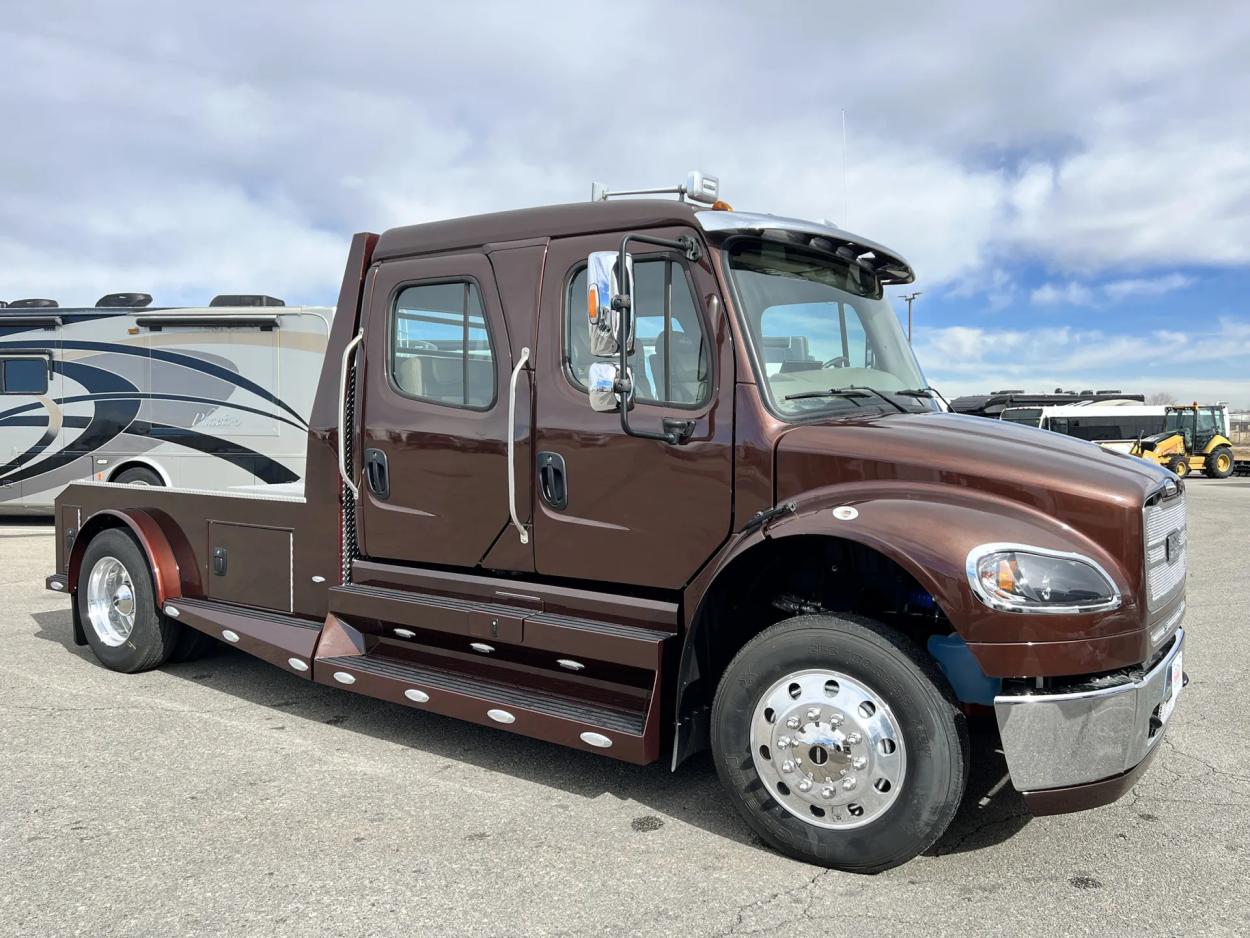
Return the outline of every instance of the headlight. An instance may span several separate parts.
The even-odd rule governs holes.
[[[985,544],[973,549],[967,558],[967,573],[973,592],[988,607],[1008,611],[1053,614],[1104,611],[1118,608],[1121,603],[1120,593],[1106,572],[1093,560],[1081,555],[1028,546],[1005,544]]]

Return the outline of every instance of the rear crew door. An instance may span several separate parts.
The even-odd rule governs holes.
[[[353,457],[360,490],[359,535],[362,555],[373,559],[472,567],[480,563],[498,539],[511,533],[510,568],[533,569],[530,548],[521,546],[516,532],[510,532],[508,439],[515,432],[517,466],[527,468],[531,404],[528,371],[517,375],[515,426],[509,425],[509,396],[512,365],[508,337],[491,266],[481,253],[385,262],[378,269],[367,316],[359,370],[362,400],[360,445]],[[517,478],[518,515],[529,518],[529,474]]]

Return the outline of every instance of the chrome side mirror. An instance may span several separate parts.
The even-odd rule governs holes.
[[[632,255],[626,254],[624,283],[620,275],[620,251],[600,251],[589,254],[587,266],[587,306],[590,352],[599,359],[590,366],[588,381],[588,394],[592,409],[602,412],[615,411],[620,404],[621,398],[618,392],[619,360],[633,351],[632,317],[625,313],[632,276]],[[622,357],[622,323],[626,323],[625,353]]]
[[[591,353],[597,357],[607,358],[619,355],[621,339],[622,310],[613,303],[615,297],[629,297],[633,269],[632,255],[626,254],[626,269],[623,283],[618,271],[620,254],[616,251],[600,251],[591,253],[588,257],[587,275],[587,309]],[[631,327],[627,350],[627,354],[632,353],[633,331]],[[623,317],[631,322],[633,317]]]

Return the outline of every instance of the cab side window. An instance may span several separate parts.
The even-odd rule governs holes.
[[[493,349],[476,284],[469,280],[410,286],[399,292],[391,318],[391,373],[394,384],[401,393],[414,398],[471,409],[487,409],[495,400],[496,382]]]
[[[637,401],[695,407],[706,402],[710,394],[709,344],[684,267],[678,262],[665,258],[648,260],[635,258],[633,296],[635,318],[635,348],[630,360]],[[589,367],[595,360],[589,349],[588,328],[585,318],[587,275],[584,267],[571,278],[565,305],[565,354],[574,383],[583,389],[586,385]]]

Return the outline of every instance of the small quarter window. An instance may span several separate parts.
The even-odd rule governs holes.
[[[632,296],[635,315],[635,350],[629,361],[635,384],[635,399],[642,402],[694,406],[707,402],[710,392],[708,343],[683,265],[665,257],[648,260],[635,258]],[[597,359],[590,353],[587,325],[585,321],[586,271],[583,267],[572,278],[566,300],[565,347],[570,370],[576,384],[585,388],[590,365]]]
[[[448,405],[477,409],[489,408],[495,397],[495,367],[492,347],[476,284],[466,281],[408,286],[398,296],[392,318],[391,343],[391,369],[395,386],[407,396]]]
[[[0,359],[0,394],[19,394],[42,395],[48,392],[48,360],[42,357],[19,357]]]

